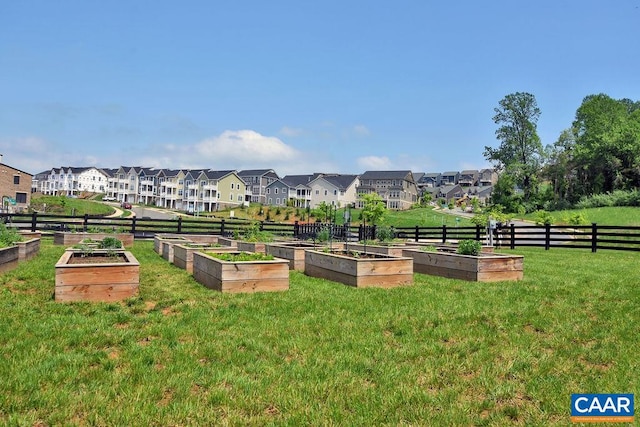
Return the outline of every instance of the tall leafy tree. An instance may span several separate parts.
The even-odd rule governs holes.
[[[496,148],[485,146],[484,157],[493,163],[498,171],[508,174],[512,177],[515,184],[523,190],[523,200],[525,204],[530,205],[534,202],[537,194],[538,177],[544,154],[544,150],[537,132],[537,122],[541,112],[538,106],[534,95],[524,92],[518,92],[505,96],[499,103],[499,107],[494,109],[495,113],[493,120],[499,127],[496,131],[496,137],[500,142],[500,146]]]
[[[640,186],[640,103],[628,99],[616,100],[604,94],[586,96],[576,113],[572,129],[576,142],[575,156],[579,166],[575,170],[580,186],[577,190],[583,195],[607,192],[619,189],[628,189]]]
[[[362,202],[362,206],[361,217],[363,218],[371,224],[375,224],[381,220],[385,214],[387,209],[384,201],[381,196],[376,193],[367,193],[365,194],[361,194],[359,197]]]

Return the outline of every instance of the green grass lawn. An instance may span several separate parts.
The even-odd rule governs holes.
[[[640,365],[637,361],[640,284],[637,253],[605,251],[523,249],[511,252],[525,255],[525,278],[522,282],[473,283],[415,274],[415,285],[388,290],[354,288],[292,272],[289,292],[230,295],[208,290],[153,252],[151,242],[136,242],[132,250],[141,264],[141,295],[122,304],[54,303],[54,264],[63,251],[46,240],[38,257],[0,276],[0,423],[10,425],[491,425],[569,425],[571,393],[640,392]]]
[[[31,203],[32,208],[42,213],[62,215],[70,215],[79,216],[87,214],[92,215],[108,215],[115,212],[114,208],[106,204],[94,201],[75,198],[70,198],[63,196],[40,196],[32,198]]]
[[[569,224],[568,218],[576,214],[582,214],[589,224],[594,222],[600,225],[633,226],[640,226],[640,207],[598,207],[600,208],[576,209],[549,212],[554,219],[554,224],[561,225]],[[536,213],[532,213],[525,216],[525,218],[534,221],[536,217]]]

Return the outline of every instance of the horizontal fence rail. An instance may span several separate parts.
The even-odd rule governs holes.
[[[472,239],[501,248],[535,247],[588,249],[594,252],[600,249],[640,251],[640,227],[600,225],[594,224],[584,226],[520,225],[510,224],[496,230],[489,234],[489,230],[479,226],[463,227],[449,227],[445,225],[437,227],[394,227],[394,234],[396,238],[431,244]],[[13,214],[1,213],[0,219],[5,225],[27,231],[50,233],[57,231],[108,231],[133,233],[138,238],[152,237],[156,234],[166,233],[189,234],[216,234],[231,236],[241,232],[253,223],[245,220],[204,220],[179,217],[175,219],[128,218],[117,218],[87,215],[81,216],[70,216],[47,214]],[[377,226],[351,226],[326,223],[288,223],[260,222],[260,229],[278,235],[313,240],[323,238],[347,241],[375,240]]]

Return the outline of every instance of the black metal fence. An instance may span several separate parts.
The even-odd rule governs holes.
[[[601,249],[640,251],[640,227],[626,226],[608,226],[593,224],[587,226],[509,225],[493,231],[491,236],[486,229],[478,226],[466,227],[448,227],[444,225],[440,227],[395,227],[394,232],[396,237],[426,243],[441,243],[470,239],[492,243],[497,247],[514,249],[520,247],[569,248],[589,249],[594,252]],[[175,219],[125,218],[109,218],[88,215],[80,216],[53,215],[33,213],[34,214],[0,214],[0,221],[19,229],[49,233],[56,231],[106,231],[110,230],[133,233],[138,238],[151,237],[159,233],[232,235],[250,226],[252,222],[240,220],[205,220],[180,217]],[[278,235],[307,239],[318,239],[322,232],[326,238],[337,240],[373,240],[376,235],[376,226],[351,226],[322,223],[286,223],[260,222],[260,229]]]

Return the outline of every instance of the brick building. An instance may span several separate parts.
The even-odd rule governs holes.
[[[4,212],[19,212],[26,211],[30,205],[30,201],[32,182],[32,175],[2,163],[2,155],[0,155],[0,190],[1,202],[0,209]]]

